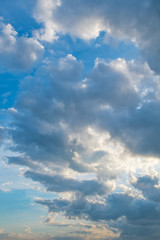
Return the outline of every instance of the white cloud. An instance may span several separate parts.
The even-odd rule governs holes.
[[[73,38],[80,38],[86,41],[97,38],[102,30],[106,33],[105,39],[109,45],[111,37],[115,41],[123,41],[127,44],[132,43],[141,51],[143,59],[130,61],[120,58],[113,60],[96,59],[93,69],[87,75],[83,71],[83,63],[70,54],[53,62],[46,58],[35,72],[21,81],[21,88],[15,104],[6,110],[7,114],[12,114],[11,126],[4,128],[0,127],[0,143],[4,143],[5,133],[9,136],[8,144],[10,152],[5,151],[2,144],[3,156],[8,157],[9,164],[15,164],[24,166],[20,171],[20,175],[14,183],[12,189],[37,189],[40,196],[42,191],[54,193],[54,200],[37,199],[36,202],[48,208],[49,215],[45,223],[56,228],[70,228],[69,232],[56,236],[43,234],[39,236],[33,234],[29,226],[25,226],[24,233],[6,233],[0,228],[0,239],[10,240],[19,239],[44,239],[48,240],[73,239],[79,240],[106,239],[159,239],[160,209],[159,203],[160,195],[159,157],[160,127],[160,107],[159,46],[160,37],[159,32],[159,0],[146,0],[142,1],[134,0],[121,0],[38,0],[34,14],[36,21],[41,25],[41,29],[34,30],[33,37],[19,36],[11,24],[6,24],[0,18],[0,54],[2,67],[12,71],[24,71],[28,70],[41,59],[44,49],[40,41],[47,41],[51,43],[63,34],[68,34]],[[11,174],[1,184],[1,191],[8,191],[11,184]],[[7,92],[1,96],[5,102],[11,92]],[[27,184],[21,176],[33,179]],[[77,227],[80,220],[84,222]],[[20,178],[25,182],[18,183]],[[44,43],[46,47],[52,45]],[[5,173],[10,173],[9,168]],[[20,170],[16,170],[17,175]]]
[[[97,11],[95,8],[92,8],[92,12],[90,11],[90,7],[87,3],[83,5],[81,2],[76,3],[72,1],[68,2],[64,1],[49,0],[45,1],[44,0],[40,0],[37,4],[34,15],[37,21],[44,24],[45,28],[40,30],[37,36],[40,40],[43,40],[51,42],[57,38],[59,33],[65,34],[66,33],[70,33],[74,37],[79,37],[83,39],[87,40],[98,37],[100,31],[104,29],[103,20],[103,16],[101,19],[100,14],[96,15]],[[68,16],[69,13],[69,18]]]
[[[159,25],[160,19],[158,10],[159,8],[159,1],[149,0],[139,1],[135,0],[131,0],[129,5],[127,0],[118,1],[114,0],[102,0],[98,1],[94,0],[80,0],[75,2],[74,0],[63,0],[59,1],[53,0],[39,0],[36,7],[34,16],[39,23],[43,23],[44,27],[36,34],[38,39],[51,42],[58,38],[58,35],[65,34],[69,34],[73,37],[80,38],[84,40],[89,40],[99,36],[100,31],[105,31],[107,38],[113,37],[117,41],[121,40],[130,41],[136,44],[136,46],[140,48],[143,56],[148,62],[151,67],[154,71],[159,72],[159,43],[160,39],[159,30]]]
[[[33,64],[41,58],[43,54],[43,50],[44,48],[36,39],[24,37],[23,36],[19,37],[18,34],[10,24],[6,24],[1,21],[0,24],[0,54],[2,66],[7,68],[7,69],[12,71],[15,70],[21,71],[25,71],[31,68]]]
[[[155,144],[159,137],[158,132],[158,118],[157,111],[159,104],[158,90],[159,88],[158,82],[159,78],[153,75],[147,64],[138,63],[134,61],[126,61],[123,59],[118,59],[107,63],[103,60],[97,60],[93,69],[86,77],[85,84],[85,89],[80,87],[83,81],[81,78],[82,64],[76,60],[73,56],[69,55],[59,60],[57,64],[50,63],[41,70],[46,78],[47,84],[40,80],[39,73],[33,77],[25,79],[22,85],[22,92],[17,101],[16,112],[13,116],[15,120],[15,128],[10,130],[13,138],[16,144],[16,150],[21,152],[23,156],[10,159],[10,162],[29,166],[34,169],[41,169],[48,163],[50,169],[54,169],[55,165],[59,165],[60,169],[71,169],[82,173],[87,172],[91,173],[106,172],[109,178],[114,179],[120,173],[125,165],[118,163],[119,158],[131,158],[129,151],[137,154],[159,156],[158,145]],[[149,133],[152,139],[148,138]],[[150,119],[154,115],[157,117]],[[99,169],[106,169],[103,171]]]
[[[148,195],[148,190],[130,182],[130,174],[137,175],[140,168],[142,175],[147,175],[151,166],[156,172],[155,165],[160,155],[158,141],[159,143],[159,76],[155,76],[146,63],[132,60],[128,61],[120,58],[110,61],[97,59],[93,69],[85,77],[85,82],[82,78],[82,63],[70,54],[54,62],[48,62],[37,71],[34,76],[25,78],[21,83],[21,91],[15,105],[10,111],[13,117],[12,126],[8,131],[14,142],[13,150],[19,152],[19,156],[9,158],[9,163],[27,166],[28,170],[23,174],[27,177],[44,185],[46,190],[57,193],[59,197],[54,200],[37,200],[36,202],[48,207],[49,211],[55,213],[63,212],[67,218],[83,218],[93,221],[113,221],[115,225],[118,220],[124,216],[131,229],[137,221],[140,225],[140,231],[144,225],[149,226],[154,225],[155,229],[160,221],[158,203],[154,199],[159,197],[159,189],[149,185],[152,194]],[[125,228],[123,224],[122,229],[125,235]],[[123,183],[123,193],[120,189]],[[122,193],[115,194],[116,190]],[[85,88],[80,87],[85,83]],[[149,178],[153,177],[150,172]],[[15,115],[13,109],[17,110]],[[90,233],[85,232],[86,236]]]

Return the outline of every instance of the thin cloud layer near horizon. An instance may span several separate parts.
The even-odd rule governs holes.
[[[123,240],[141,240],[160,239],[160,88],[160,1],[156,0],[29,0],[6,0],[0,2],[0,105],[0,151],[1,155],[0,168],[0,210],[1,214],[0,223],[0,239],[5,240]]]

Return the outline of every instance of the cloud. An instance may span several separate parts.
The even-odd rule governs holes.
[[[100,239],[98,240],[109,239],[117,239],[119,236],[119,232],[114,229],[110,229],[106,224],[103,227],[102,225],[97,223],[96,225],[90,224],[78,223],[80,224],[75,224],[71,225],[67,224],[66,226],[68,229],[67,233],[62,230],[59,234],[59,232],[55,231],[55,234],[39,233],[41,234],[33,234],[28,226],[25,226],[25,228],[24,233],[8,233],[1,229],[0,234],[0,239],[11,240],[23,240],[21,239],[28,240],[36,240],[40,239],[49,240],[62,240],[73,239],[84,240],[82,239],[91,240],[95,240]]]
[[[134,183],[133,181],[133,186],[139,190],[142,191],[142,192],[144,196],[145,197],[153,201],[158,202],[159,202],[160,197],[160,193],[159,178],[155,176],[154,177],[148,176],[147,175],[145,176],[139,177]]]
[[[68,178],[64,178],[63,176],[57,175],[53,175],[37,173],[29,171],[28,170],[25,174],[25,176],[30,178],[41,183],[46,187],[48,191],[59,192],[79,192],[86,196],[87,195],[104,195],[111,191],[111,188],[110,190],[108,185],[108,187],[101,183],[97,183],[99,182],[95,180],[89,180],[77,181],[76,179]]]
[[[54,238],[57,239],[84,239],[88,240],[95,239],[101,239],[99,240],[106,239],[115,239],[119,238],[120,234],[118,230],[114,228],[110,228],[107,224],[103,223],[103,224],[96,222],[92,223],[85,220],[82,221],[77,219],[72,219],[68,220],[64,215],[56,213],[52,214],[49,214],[45,222],[46,223],[54,229],[58,228],[62,230],[61,236],[58,236]]]
[[[147,201],[143,199],[137,199],[126,194],[113,194],[109,195],[106,199],[104,203],[95,203],[88,200],[79,196],[74,201],[69,201],[61,199],[57,200],[50,201],[52,200],[36,200],[36,202],[48,207],[50,212],[60,212],[60,211],[64,212],[67,217],[74,217],[85,218],[93,221],[108,220],[106,221],[112,220],[116,220],[120,218],[125,216],[130,224],[137,225],[150,225],[159,224],[160,219],[159,216],[159,211],[157,208],[157,204],[153,202]]]
[[[160,209],[159,203],[160,197],[160,179],[156,165],[159,161],[160,151],[159,145],[160,139],[160,107],[159,46],[160,39],[159,30],[160,19],[159,14],[160,4],[158,0],[129,0],[119,0],[38,0],[33,15],[38,24],[33,23],[33,19],[28,20],[36,27],[31,38],[20,34],[10,24],[0,19],[0,54],[2,70],[11,71],[13,75],[18,71],[21,73],[29,70],[42,59],[44,50],[43,43],[47,50],[45,54],[45,58],[30,75],[22,77],[15,103],[2,112],[8,120],[6,128],[0,127],[0,144],[9,148],[9,152],[3,149],[3,157],[8,154],[8,163],[26,166],[20,174],[44,186],[47,197],[51,193],[54,199],[37,199],[36,203],[48,208],[50,214],[44,222],[59,230],[59,235],[34,235],[30,228],[26,225],[23,233],[6,233],[0,228],[0,239],[10,240],[19,239],[44,239],[48,240],[69,239],[89,240],[94,239],[135,239],[140,240],[159,239]],[[104,32],[103,43],[109,44],[113,41],[120,43],[126,48],[134,45],[141,54],[138,60],[128,60],[120,58],[112,60],[96,59],[92,70],[84,70],[83,63],[71,54],[61,58],[54,54],[54,42],[63,35],[69,35],[74,39],[78,38],[92,45],[92,39],[99,37],[94,43],[97,47]],[[7,180],[1,184],[1,190],[6,191],[11,182]],[[1,96],[4,103],[9,104],[6,99],[11,93],[7,91]],[[32,6],[36,3],[31,1],[28,6]],[[40,187],[35,185],[33,189],[41,189]],[[8,139],[4,142],[6,134]],[[30,8],[25,5],[24,9]],[[132,181],[128,180],[133,176]],[[60,53],[56,49],[56,54]]]
[[[37,71],[36,76],[25,79],[22,85],[22,91],[17,101],[15,108],[18,111],[14,115],[14,128],[10,130],[12,137],[16,144],[16,150],[29,157],[31,161],[50,162],[67,166],[75,170],[82,171],[89,171],[89,167],[93,170],[94,166],[88,165],[90,159],[81,159],[90,148],[88,158],[95,158],[95,152],[103,150],[103,154],[98,156],[101,158],[106,155],[109,150],[99,146],[96,151],[91,149],[83,136],[87,136],[87,129],[92,128],[96,131],[104,131],[106,135],[106,142],[108,137],[109,142],[111,139],[121,141],[129,149],[134,153],[138,154],[159,156],[159,148],[158,144],[159,140],[159,107],[158,84],[159,78],[154,76],[152,72],[147,65],[140,63],[138,67],[136,61],[126,61],[123,59],[118,59],[107,63],[103,60],[97,60],[94,68],[85,80],[85,88],[83,87],[84,81],[81,77],[82,64],[70,55],[65,58],[59,60],[57,64],[50,64],[39,71],[43,75],[42,79]],[[43,80],[44,76],[46,80],[44,84]]]
[[[21,91],[14,107],[18,112],[10,111],[13,118],[12,124],[8,131],[14,143],[12,150],[20,152],[19,156],[9,158],[9,162],[22,165],[26,165],[28,169],[25,176],[44,185],[47,190],[58,193],[59,198],[52,200],[37,200],[36,202],[48,207],[49,211],[55,213],[63,212],[66,217],[84,219],[95,222],[110,222],[115,223],[124,217],[127,221],[121,225],[123,237],[126,233],[125,226],[129,225],[128,229],[133,230],[135,225],[139,225],[136,235],[147,225],[153,233],[151,227],[155,228],[160,223],[158,202],[159,189],[154,186],[150,186],[151,194],[143,186],[142,193],[146,199],[135,196],[137,194],[115,193],[118,188],[117,183],[122,175],[125,180],[130,172],[135,174],[137,166],[132,169],[132,162],[141,157],[146,157],[146,166],[148,157],[159,157],[158,141],[159,137],[159,77],[154,75],[147,64],[139,61],[118,59],[107,62],[104,60],[96,59],[94,68],[82,79],[82,63],[71,54],[52,63],[45,64],[32,76],[25,78],[21,85]],[[73,192],[71,199],[59,197],[68,192]],[[139,191],[141,185],[137,182],[131,185]],[[144,172],[148,168],[144,166]],[[148,234],[148,238],[152,236]]]
[[[0,127],[0,146],[2,144],[5,137],[5,129],[2,127]]]
[[[10,24],[6,24],[1,21],[0,22],[0,53],[2,66],[7,68],[7,69],[12,71],[15,70],[21,71],[25,71],[31,68],[33,64],[41,58],[43,54],[43,50],[44,48],[36,39],[24,37],[24,36],[19,37],[18,34]]]
[[[34,235],[36,234],[20,233],[8,233],[4,232],[4,233],[1,234],[0,232],[0,239],[2,240],[6,239],[4,240],[39,240],[37,239],[44,240],[53,240],[54,238],[55,237],[50,235],[49,237],[49,234],[40,234]]]
[[[123,193],[119,194],[113,194],[109,195],[103,203],[97,203],[89,201],[87,199],[76,197],[78,198],[71,201],[67,201],[62,199],[57,200],[37,200],[36,202],[40,204],[44,205],[48,207],[50,212],[55,213],[60,212],[64,213],[66,217],[71,218],[87,219],[96,222],[101,222],[105,220],[113,227],[121,229],[121,234],[119,239],[129,239],[131,235],[131,239],[149,239],[153,236],[155,236],[155,239],[158,239],[159,233],[159,228],[158,228],[160,220],[159,215],[159,208],[157,203],[153,202],[148,199],[144,200],[145,199],[135,198]],[[145,233],[145,229],[147,229]]]
[[[107,226],[103,226],[99,224],[98,226],[98,224],[93,226],[91,225],[90,227],[89,225],[85,227],[85,226],[82,227],[78,230],[69,234],[66,234],[69,236],[59,237],[55,238],[55,240],[61,239],[65,240],[70,239],[77,239],[84,240],[82,239],[91,240],[101,240],[106,239],[104,240],[113,239],[118,239],[119,237],[119,233],[113,231],[113,229],[108,229],[108,227]]]
[[[127,63],[124,59],[118,59],[109,63],[107,63],[103,60],[96,59],[94,68],[89,76],[87,82],[86,80],[86,85],[88,90],[89,100],[93,102],[95,101],[100,103],[98,104],[103,106],[102,107],[102,108],[108,105],[116,109],[116,108],[120,109],[129,106],[129,108],[136,107],[139,101],[139,97],[137,92],[131,80],[132,76],[129,76],[129,73]]]
[[[75,3],[74,0],[65,1],[67,0],[39,0],[35,11],[34,16],[38,23],[43,23],[44,27],[36,33],[38,39],[53,42],[60,34],[69,34],[73,37],[80,38],[84,40],[89,40],[98,37],[101,31],[105,31],[107,38],[113,37],[117,41],[121,41],[121,40],[134,42],[140,49],[143,56],[148,62],[151,68],[155,71],[159,73],[159,42],[160,38],[159,31],[159,25],[160,19],[158,10],[160,6],[159,1],[149,0],[142,1],[132,0],[128,5],[128,1],[124,0],[120,2],[113,0],[88,1],[80,0]]]

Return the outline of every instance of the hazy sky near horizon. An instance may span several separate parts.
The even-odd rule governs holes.
[[[0,240],[114,240],[141,240],[160,239],[160,107],[160,1],[155,0],[8,0],[0,1],[0,180]]]

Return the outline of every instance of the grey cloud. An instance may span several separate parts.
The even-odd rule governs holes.
[[[48,191],[59,192],[68,192],[70,191],[75,192],[79,192],[83,194],[84,196],[91,195],[104,195],[110,192],[111,190],[106,185],[95,180],[85,180],[79,181],[75,179],[67,178],[63,177],[65,176],[57,175],[50,175],[27,171],[25,174],[25,176],[30,178],[35,181],[37,181],[41,183],[46,187]]]
[[[132,183],[135,188],[139,189],[143,193],[144,197],[145,197],[153,201],[159,202],[160,198],[160,194],[159,179],[158,177],[153,177],[149,176],[145,175],[147,176],[139,177],[136,182]]]
[[[158,184],[159,179],[146,176],[138,178],[137,182],[131,184],[137,189],[141,191],[146,199],[134,198],[126,194],[110,194],[107,198],[103,198],[103,204],[89,200],[89,197],[93,198],[97,195],[101,196],[106,195],[112,191],[105,183],[94,180],[79,180],[65,177],[62,170],[52,175],[42,169],[46,167],[53,169],[57,164],[59,168],[74,170],[80,173],[93,173],[98,176],[96,163],[100,163],[106,152],[93,149],[78,141],[78,134],[86,134],[82,131],[90,126],[105,133],[109,132],[111,139],[117,139],[134,154],[160,156],[159,144],[160,140],[160,121],[159,80],[146,64],[134,61],[127,61],[123,59],[107,62],[103,60],[97,60],[93,70],[82,79],[82,71],[83,65],[72,56],[68,55],[57,62],[47,64],[41,67],[32,77],[28,77],[22,81],[20,93],[15,105],[16,111],[13,116],[13,121],[8,131],[12,138],[14,143],[12,150],[20,152],[21,156],[9,158],[9,162],[26,166],[30,168],[24,175],[35,181],[42,183],[48,191],[59,192],[73,191],[77,198],[72,200],[56,199],[52,201],[46,200],[37,200],[36,202],[48,207],[48,211],[62,213],[70,218],[78,217],[93,221],[119,222],[123,217],[126,221],[121,227],[122,231],[121,239],[151,239],[151,235],[158,239],[159,232],[158,228],[160,223],[159,189],[154,185]],[[159,72],[159,13],[159,1],[131,1],[128,5],[128,0],[116,1],[106,1],[62,0],[62,5],[58,5],[58,1],[45,1],[49,4],[47,9],[37,9],[37,21],[45,23],[46,31],[38,36],[41,40],[46,40],[49,35],[50,42],[60,33],[68,33],[86,40],[97,37],[99,32],[103,30],[118,40],[134,41],[141,50],[144,57],[154,71]],[[2,32],[0,36],[1,43],[0,52],[5,66],[11,69],[26,69],[41,55],[43,48],[37,40],[17,36],[13,28],[9,25],[1,24]],[[87,160],[82,156],[87,150],[91,152]],[[113,176],[114,168],[112,173],[106,172],[107,180]],[[44,1],[39,1],[43,8]],[[105,162],[107,167],[108,161],[106,157]],[[20,54],[23,48],[24,55]],[[147,227],[146,233],[142,234]],[[115,170],[115,179],[117,174]]]
[[[46,200],[37,200],[36,202],[48,207],[50,212],[62,213],[69,218],[80,218],[93,221],[109,221],[117,222],[121,218],[125,218],[127,222],[121,226],[123,237],[129,236],[137,225],[137,230],[134,234],[140,238],[143,226],[148,226],[148,238],[153,234],[152,229],[156,228],[157,234],[160,221],[159,202],[158,204],[159,192],[143,178],[134,186],[141,191],[147,199],[137,199],[125,194],[110,194],[113,189],[108,187],[108,180],[113,176],[113,172],[106,172],[105,184],[101,178],[102,183],[95,180],[84,180],[80,181],[64,177],[63,169],[75,170],[79,173],[93,173],[98,176],[99,172],[103,165],[98,168],[94,168],[92,160],[95,159],[95,165],[100,162],[106,152],[102,151],[95,151],[91,149],[87,161],[82,155],[90,148],[78,140],[78,134],[86,134],[82,131],[91,125],[95,130],[99,129],[103,132],[109,132],[112,139],[117,139],[124,144],[131,151],[135,154],[150,155],[159,156],[159,101],[158,92],[159,86],[155,77],[148,67],[142,63],[137,65],[135,61],[127,61],[120,59],[107,63],[103,60],[97,60],[94,69],[86,77],[85,81],[81,80],[82,63],[78,62],[71,54],[65,58],[61,59],[53,65],[52,63],[41,67],[36,73],[34,77],[27,78],[22,82],[21,89],[22,91],[18,98],[15,107],[18,111],[12,115],[13,119],[12,126],[9,131],[15,144],[12,150],[21,152],[22,156],[14,158],[10,158],[9,162],[28,166],[30,169],[25,175],[35,181],[42,183],[48,191],[59,192],[57,193],[69,191],[76,193],[76,199],[70,200],[60,199],[56,199],[52,201]],[[103,196],[111,195],[104,199],[104,204],[100,204],[99,202],[89,201],[88,197],[92,198],[96,195]],[[51,176],[43,167],[51,168],[54,172]],[[56,172],[54,165],[58,165],[62,169]],[[131,232],[129,234],[125,228],[127,223]],[[106,157],[105,163],[107,168],[108,161]],[[124,90],[123,85],[127,86],[127,91]],[[116,179],[117,174],[115,169],[114,175]],[[145,182],[146,188],[141,182]]]
[[[87,95],[88,93],[90,99],[94,104],[94,101],[98,102],[99,100],[99,104],[104,105],[104,106],[108,104],[115,108],[127,107],[127,105],[131,108],[137,106],[139,101],[139,97],[129,79],[128,76],[125,76],[125,72],[121,71],[120,69],[116,69],[116,66],[111,66],[113,65],[109,63],[105,63],[104,61],[97,61],[96,65],[92,71],[88,78],[87,84],[88,90]],[[119,64],[123,67],[123,60],[119,60]],[[118,66],[118,62],[117,60],[117,64]],[[125,60],[124,63],[125,65]]]
[[[67,147],[67,138],[65,134],[60,130],[52,131],[52,134],[48,133],[49,134],[41,133],[33,126],[38,126],[38,122],[36,120],[34,124],[33,123],[34,119],[33,121],[29,123],[25,122],[23,123],[25,124],[19,125],[19,129],[26,129],[23,131],[10,131],[14,140],[17,139],[16,142],[18,143],[17,150],[20,151],[25,152],[34,160],[44,161],[45,162],[54,160],[55,162],[64,163],[70,159],[72,158],[72,154]],[[24,134],[27,129],[27,135]],[[27,115],[26,118],[27,120]],[[27,137],[30,136],[29,138]],[[66,143],[65,141],[66,138]]]
[[[5,137],[5,132],[4,128],[0,128],[0,146],[2,144]]]
[[[83,133],[83,130],[90,126],[105,132],[109,132],[112,139],[117,139],[124,144],[131,151],[135,154],[150,155],[159,156],[159,111],[159,99],[158,94],[159,88],[156,77],[144,63],[138,64],[132,60],[128,62],[122,59],[108,62],[97,60],[94,68],[86,77],[85,81],[81,79],[82,63],[77,61],[73,56],[69,55],[65,58],[61,59],[56,63],[43,66],[37,71],[33,77],[29,77],[24,80],[21,85],[21,93],[18,98],[15,107],[17,111],[13,116],[13,122],[9,132],[15,144],[12,149],[21,153],[23,157],[10,158],[9,162],[28,166],[31,169],[25,173],[25,176],[41,183],[46,187],[48,191],[61,192],[72,191],[77,194],[77,198],[70,201],[62,199],[56,199],[52,201],[46,200],[37,200],[36,202],[49,207],[49,212],[61,212],[70,218],[78,217],[93,221],[111,221],[115,222],[124,217],[127,222],[121,227],[124,239],[131,235],[137,225],[137,230],[133,233],[140,238],[143,226],[148,226],[148,240],[153,233],[152,229],[156,228],[155,240],[158,234],[157,226],[160,224],[160,210],[158,201],[159,197],[159,192],[154,186],[158,179],[152,179],[140,178],[134,186],[141,191],[147,199],[137,199],[125,194],[111,194],[104,200],[104,204],[87,200],[88,196],[109,194],[112,189],[107,188],[105,184],[96,180],[84,180],[80,181],[64,177],[63,171],[52,175],[44,172],[41,166],[50,168],[54,169],[54,164],[63,169],[67,168],[75,170],[79,173],[84,172],[98,174],[92,164],[92,160],[97,158],[97,162],[103,158],[105,151],[97,151],[97,155],[91,148],[90,160],[87,161],[80,156],[88,150],[86,145],[78,142],[78,134]],[[127,223],[129,227],[130,233],[125,229]],[[106,179],[110,179],[109,171]],[[70,138],[73,133],[74,138]],[[106,167],[108,163],[106,157]],[[36,164],[40,167],[36,169]]]
[[[75,168],[84,169],[83,166],[78,166],[78,163],[72,161],[73,156],[72,147],[74,146],[74,142],[69,142],[69,133],[65,126],[70,120],[70,124],[77,125],[76,121],[80,116],[78,104],[79,105],[80,94],[76,88],[77,84],[80,80],[81,68],[82,68],[81,63],[79,63],[69,56],[65,59],[61,59],[60,65],[51,65],[46,69],[41,69],[45,72],[41,75],[47,78],[45,84],[38,74],[37,75],[34,80],[32,78],[24,81],[24,87],[22,84],[22,93],[17,102],[18,113],[14,116],[15,120],[16,130],[11,128],[10,132],[14,141],[17,142],[16,150],[23,152],[30,156],[31,159],[47,162],[48,161],[63,164],[69,163]],[[65,66],[70,66],[69,68]]]
[[[84,198],[79,197],[75,200],[71,201],[61,200],[55,200],[51,201],[45,200],[38,200],[35,202],[48,206],[50,212],[60,212],[60,211],[64,212],[66,216],[71,217],[85,217],[89,219],[94,221],[107,220],[116,220],[124,216],[127,218],[128,223],[135,225],[156,225],[160,223],[159,211],[156,203],[148,201],[141,199],[136,199],[132,197],[125,194],[110,194],[104,204],[90,202]]]
[[[123,225],[121,229],[121,235],[119,239],[122,240],[129,240],[127,239],[135,240],[133,239],[142,240],[149,240],[153,238],[154,239],[158,240],[160,234],[158,225],[152,226],[154,225],[146,225],[140,226],[142,225],[137,225],[125,224],[127,225]]]
[[[156,156],[159,156],[160,152],[159,151],[159,131],[160,133],[159,124],[159,101],[150,101],[152,102],[147,102],[143,104],[141,108],[125,112],[107,112],[104,116],[104,112],[100,120],[103,127],[110,129],[110,132],[113,137],[117,137],[121,139],[131,151],[137,154]],[[109,121],[106,120],[109,119]]]
[[[35,76],[24,80],[22,84],[22,92],[19,97],[15,107],[18,111],[14,116],[13,127],[10,131],[12,137],[16,144],[15,150],[30,157],[33,161],[48,162],[67,165],[71,168],[82,172],[90,170],[84,161],[74,161],[74,151],[85,152],[86,148],[83,144],[79,144],[76,138],[76,132],[81,132],[85,128],[89,126],[94,126],[110,133],[112,138],[118,139],[124,143],[131,151],[138,154],[159,156],[159,101],[156,95],[159,88],[154,79],[153,73],[141,63],[137,68],[134,61],[127,62],[122,59],[115,60],[108,63],[99,60],[92,71],[87,77],[84,88],[80,86],[84,83],[81,79],[81,74],[82,64],[76,60],[73,56],[69,55],[62,59],[56,64],[51,64],[39,70]],[[75,139],[70,140],[70,135],[75,132]],[[155,92],[150,93],[149,88],[155,89]],[[89,158],[93,159],[95,153]],[[42,78],[46,79],[45,83]]]
[[[50,212],[60,212],[64,213],[67,217],[72,218],[76,217],[83,218],[94,221],[100,221],[105,220],[114,227],[121,229],[121,235],[119,239],[149,239],[153,236],[155,236],[155,239],[158,239],[159,233],[159,226],[160,222],[159,211],[159,204],[142,199],[136,199],[132,197],[125,194],[111,194],[106,200],[103,204],[95,203],[87,201],[85,198],[77,197],[77,199],[72,201],[60,200],[37,200],[36,202],[45,206],[47,206]]]

